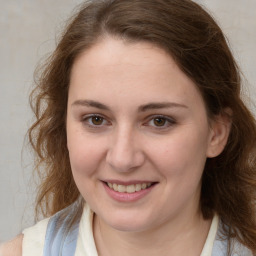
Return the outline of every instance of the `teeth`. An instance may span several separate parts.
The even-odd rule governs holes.
[[[135,191],[135,185],[130,185],[126,187],[126,192],[129,193],[134,193]]]
[[[113,189],[116,191],[118,191],[118,185],[117,184],[113,184]]]
[[[138,191],[140,191],[142,187],[141,184],[136,184],[135,186],[135,190]]]
[[[143,189],[145,189],[147,186],[146,182],[145,184],[144,182],[141,187]]]
[[[120,192],[126,192],[126,187],[123,185],[118,185],[117,191]]]
[[[151,186],[153,184],[151,183],[147,183],[137,184],[127,185],[129,186],[115,184],[115,183],[113,184],[108,182],[107,185],[112,189],[115,191],[122,193],[133,193],[138,191],[143,190]]]

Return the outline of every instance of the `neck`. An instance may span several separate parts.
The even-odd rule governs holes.
[[[200,212],[195,213],[195,214],[184,219],[185,216],[178,216],[178,217],[150,230],[135,232],[127,232],[116,230],[109,226],[96,215],[94,219],[94,236],[99,256],[112,256],[121,255],[125,256],[136,255],[171,255],[188,256],[186,255],[196,256],[200,255],[207,237],[210,228],[211,220],[204,220]]]

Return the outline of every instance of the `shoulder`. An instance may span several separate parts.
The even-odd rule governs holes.
[[[10,241],[0,245],[0,256],[22,256],[22,246],[23,236],[22,234],[18,236],[17,237]]]
[[[35,255],[43,255],[42,253],[43,251],[46,233],[47,228],[49,220],[49,218],[40,221],[33,226],[26,229],[22,232],[24,236],[23,238],[22,247],[23,254],[28,256]]]

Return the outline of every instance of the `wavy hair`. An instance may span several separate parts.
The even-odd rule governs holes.
[[[49,216],[66,207],[79,199],[79,193],[72,176],[67,147],[66,132],[66,117],[68,90],[72,66],[77,57],[107,35],[124,40],[132,42],[146,41],[156,45],[169,53],[183,72],[194,81],[201,93],[205,102],[209,118],[213,119],[216,115],[224,114],[227,107],[232,110],[232,122],[230,134],[227,144],[224,150],[217,158],[207,159],[202,181],[200,205],[204,218],[211,218],[214,213],[218,214],[225,225],[223,230],[228,238],[235,238],[250,249],[256,254],[256,222],[255,213],[256,191],[256,124],[253,116],[241,99],[241,82],[239,69],[233,57],[223,33],[215,21],[201,6],[189,0],[94,0],[84,3],[66,28],[60,39],[56,49],[37,74],[36,87],[30,96],[31,105],[37,119],[29,131],[29,140],[37,155],[36,166],[41,181],[37,198],[36,210],[42,212],[44,216]]]

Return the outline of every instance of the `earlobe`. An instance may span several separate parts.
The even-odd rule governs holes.
[[[212,158],[217,156],[221,154],[225,147],[227,143],[230,132],[232,120],[231,115],[232,117],[232,113],[231,109],[226,109],[223,113],[215,117],[211,124],[211,128],[207,153],[207,157]]]

